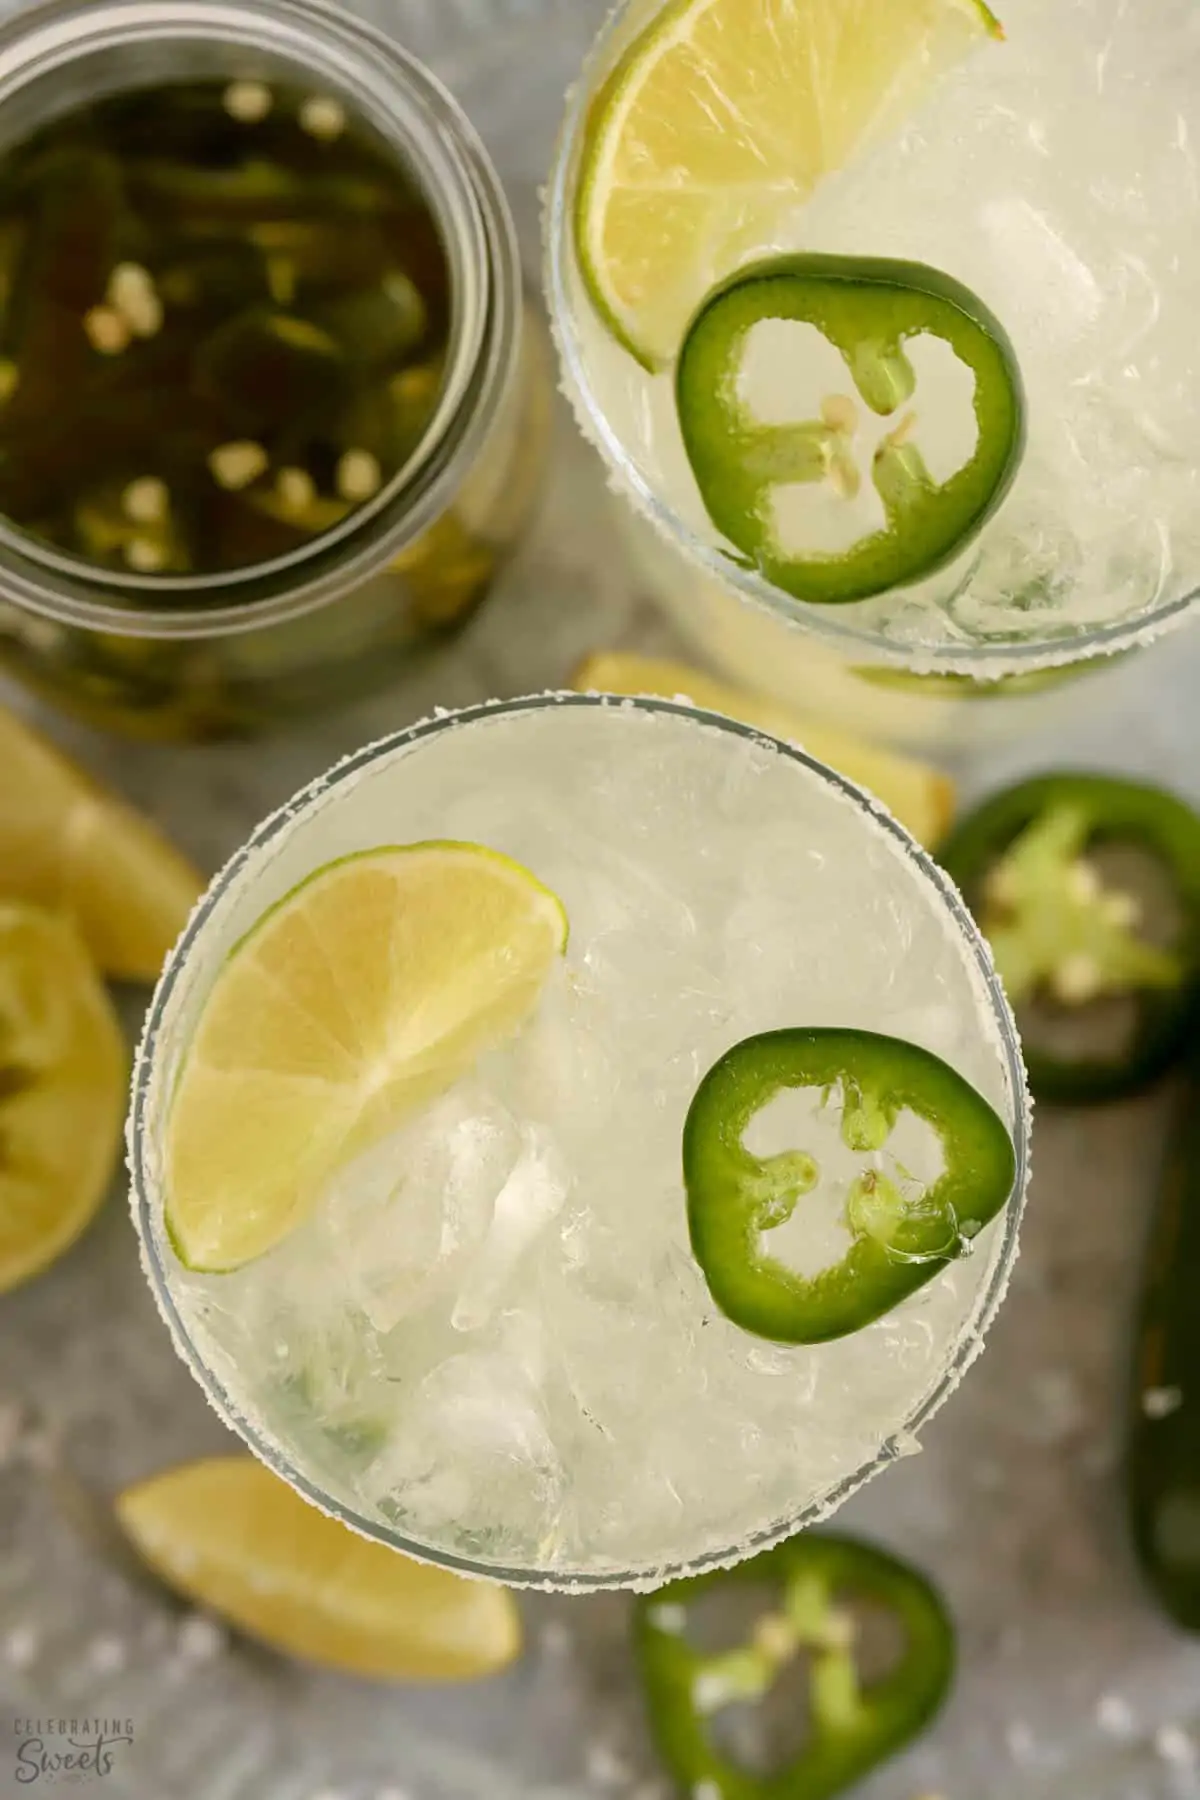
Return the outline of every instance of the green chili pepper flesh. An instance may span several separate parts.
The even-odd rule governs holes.
[[[873,1032],[814,1028],[776,1031],[744,1040],[727,1052],[702,1080],[689,1109],[683,1135],[683,1166],[692,1249],[718,1308],[742,1329],[779,1343],[814,1344],[849,1335],[883,1316],[971,1247],[972,1238],[1004,1208],[1013,1190],[1017,1164],[1010,1133],[988,1102],[948,1064],[917,1045]],[[842,1259],[813,1275],[803,1275],[771,1254],[769,1233],[786,1222],[821,1179],[816,1161],[802,1147],[761,1159],[743,1141],[754,1116],[786,1089],[813,1089],[840,1106],[842,1143],[865,1161],[847,1196],[843,1219],[850,1241]],[[925,1186],[883,1166],[887,1142],[900,1114],[907,1109],[932,1128],[941,1142],[943,1172]]]
[[[955,1667],[955,1631],[939,1595],[919,1572],[881,1549],[842,1534],[804,1533],[731,1570],[681,1580],[637,1600],[635,1623],[637,1655],[653,1735],[660,1755],[685,1794],[720,1800],[832,1800],[906,1745],[931,1722],[949,1694]],[[754,1773],[734,1761],[716,1740],[715,1717],[730,1702],[762,1702],[780,1673],[802,1656],[807,1658],[810,1704],[809,1737],[797,1756],[765,1774]],[[779,1599],[758,1621],[748,1644],[720,1655],[705,1655],[687,1640],[688,1615],[700,1599],[749,1584],[766,1584]],[[855,1601],[885,1613],[903,1635],[897,1662],[876,1680],[861,1679],[855,1655]]]
[[[1097,1103],[1135,1092],[1157,1078],[1177,1057],[1192,1014],[1200,981],[1200,818],[1180,799],[1152,786],[1109,776],[1064,772],[1027,781],[993,796],[959,825],[939,851],[939,860],[963,890],[988,940],[1010,999],[1016,1007],[1037,999],[1069,1012],[1103,999],[1132,1000],[1135,1020],[1125,1045],[1110,1051],[1088,1050],[1072,1056],[1039,1044],[1032,1028],[1024,1032],[1027,1073],[1034,1098],[1052,1102]],[[1107,845],[1141,850],[1169,879],[1181,919],[1178,937],[1168,948],[1151,942],[1139,931],[1141,905],[1132,893],[1101,878],[1092,857]]]
[[[804,254],[781,257],[744,270],[709,296],[689,329],[677,366],[676,401],[683,440],[706,510],[717,529],[769,583],[800,600],[820,604],[850,603],[922,579],[959,555],[999,506],[1014,479],[1024,448],[1025,408],[1017,356],[1001,324],[975,295],[952,278],[922,264]],[[853,422],[860,408],[850,394],[828,394],[817,418],[781,425],[757,421],[739,390],[747,339],[753,328],[768,319],[810,325],[839,353],[850,385],[869,412],[897,422],[875,447],[868,476],[883,510],[883,523],[841,551],[790,551],[781,544],[774,514],[777,491],[793,484],[823,484],[843,501],[857,496],[863,480],[852,453]],[[919,338],[938,338],[974,376],[975,447],[963,464],[944,481],[934,481],[921,451],[922,402],[908,349]]]

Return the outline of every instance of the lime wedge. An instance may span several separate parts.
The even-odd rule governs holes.
[[[466,1681],[490,1675],[510,1664],[521,1648],[520,1617],[508,1590],[423,1564],[367,1541],[314,1508],[271,1472],[247,1456],[228,1456],[186,1464],[125,1490],[116,1502],[118,1519],[147,1563],[164,1582],[277,1650],[344,1671],[386,1681]]]
[[[955,812],[956,790],[951,779],[918,760],[890,752],[837,729],[811,722],[774,700],[726,684],[682,663],[619,653],[601,653],[588,658],[571,678],[575,690],[684,699],[804,748],[814,758],[875,794],[922,845],[932,849],[947,832]]]
[[[275,1245],[309,1212],[335,1169],[460,1077],[485,1047],[511,1032],[534,1006],[547,969],[566,947],[567,921],[560,901],[527,870],[503,855],[473,844],[432,842],[367,851],[322,867],[266,914],[232,953],[216,979],[185,1055],[167,1124],[165,1221],[175,1249],[186,1266],[213,1272],[237,1268]]]
[[[74,920],[98,965],[114,978],[153,981],[204,886],[198,873],[144,818],[96,784],[60,752],[11,713],[0,711],[0,896],[28,901],[67,913]]]
[[[771,242],[776,222],[809,199],[821,179],[911,115],[939,79],[985,38],[1003,36],[997,20],[979,0],[808,0],[789,6],[774,0],[671,0],[625,53],[594,102],[585,141],[576,213],[577,252],[591,298],[615,335],[650,370],[671,360],[695,307],[709,288]]]
[[[124,1110],[126,1071],[123,1039],[114,1011],[75,930],[64,920],[24,905],[0,901],[0,1293],[40,1272],[74,1241],[97,1210],[114,1172]]]

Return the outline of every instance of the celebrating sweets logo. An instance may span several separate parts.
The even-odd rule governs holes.
[[[55,1717],[43,1719],[18,1718],[13,1722],[16,1741],[14,1772],[17,1783],[27,1789],[58,1784],[77,1784],[111,1775],[125,1749],[134,1742],[132,1720],[93,1718],[73,1719]]]

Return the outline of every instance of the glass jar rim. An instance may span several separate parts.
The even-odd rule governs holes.
[[[409,464],[347,520],[286,556],[211,576],[169,578],[101,570],[39,543],[0,520],[0,569],[8,602],[58,623],[119,636],[205,639],[259,629],[315,611],[378,573],[440,517],[487,436],[517,371],[522,280],[515,228],[499,178],[474,128],[445,86],[390,35],[328,0],[41,0],[0,24],[0,105],[107,52],[140,48],[242,59],[238,67],[286,66],[306,72],[351,102],[409,167],[435,217],[450,266],[451,330],[441,393],[434,416]],[[131,594],[145,603],[135,608],[121,602]]]
[[[734,720],[681,701],[571,693],[546,693],[502,701],[490,701],[424,719],[347,756],[265,819],[213,879],[165,966],[151,1001],[135,1059],[127,1133],[130,1203],[145,1273],[174,1346],[220,1417],[239,1434],[258,1457],[313,1504],[366,1537],[420,1560],[505,1585],[569,1592],[646,1588],[741,1561],[826,1518],[876,1474],[906,1453],[905,1445],[940,1409],[982,1350],[984,1338],[1005,1295],[1014,1265],[1029,1176],[1032,1115],[1017,1027],[985,941],[955,884],[880,803],[858,786],[794,745]],[[226,897],[236,890],[243,873],[316,802],[327,805],[339,786],[387,757],[447,732],[505,716],[561,708],[622,708],[686,718],[751,743],[765,744],[843,793],[884,828],[939,897],[969,950],[991,1008],[1013,1113],[1012,1128],[1016,1168],[993,1268],[973,1301],[949,1364],[882,1448],[795,1514],[729,1546],[683,1561],[619,1572],[501,1566],[428,1544],[361,1515],[311,1481],[241,1410],[199,1351],[172,1296],[154,1218],[158,1189],[152,1119],[159,1100],[154,1068],[159,1042],[170,1029],[170,1013],[189,955]]]
[[[695,570],[714,582],[734,600],[797,633],[809,634],[839,653],[858,662],[928,674],[960,674],[986,681],[1116,656],[1149,643],[1186,623],[1195,614],[1200,588],[1119,620],[1051,639],[910,645],[842,616],[854,607],[819,606],[795,600],[751,569],[738,565],[693,529],[657,491],[615,431],[589,373],[589,361],[578,329],[572,277],[576,264],[574,229],[576,181],[589,113],[599,85],[628,41],[632,19],[643,11],[643,0],[620,0],[600,28],[567,102],[545,195],[543,214],[543,268],[552,332],[583,433],[602,455],[628,505]]]

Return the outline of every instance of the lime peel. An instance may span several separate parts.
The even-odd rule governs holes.
[[[117,1518],[144,1560],[163,1582],[276,1650],[349,1673],[385,1681],[470,1681],[495,1674],[512,1662],[521,1649],[521,1618],[509,1590],[419,1562],[364,1538],[310,1504],[282,1480],[247,1455],[209,1458],[174,1468],[125,1490],[116,1501]]]
[[[485,846],[438,840],[357,852],[322,866],[267,910],[230,953],[204,1002],[175,1083],[166,1129],[164,1230],[177,1257],[190,1270],[230,1272],[272,1249],[311,1211],[335,1171],[461,1077],[485,1047],[514,1031],[533,1007],[550,964],[565,951],[568,929],[562,902],[520,864]]]
[[[807,200],[822,180],[916,108],[937,79],[982,40],[1004,38],[999,21],[982,0],[813,0],[782,15],[771,0],[671,0],[624,52],[601,85],[588,112],[573,220],[577,259],[591,302],[613,336],[651,374],[672,360],[689,319],[705,293],[771,239],[776,218]]]
[[[124,1110],[126,1059],[123,1036],[114,1009],[73,926],[63,918],[23,904],[0,901],[0,1293],[43,1271],[76,1240],[101,1205],[115,1169]]]

